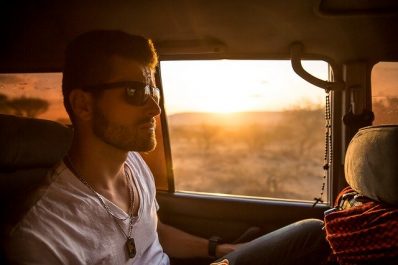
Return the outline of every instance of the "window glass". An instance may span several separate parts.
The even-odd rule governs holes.
[[[66,124],[71,124],[70,120],[64,108],[61,88],[62,78],[62,73],[19,73],[17,74],[0,74],[0,113],[28,117],[45,119],[57,121]],[[144,158],[150,167],[155,177],[155,181],[158,189],[167,190],[168,186],[166,172],[166,167],[164,155],[163,142],[160,119],[158,119],[157,139],[158,145],[154,151],[148,154],[142,154]]]
[[[63,106],[61,86],[62,77],[61,73],[32,73],[27,74],[0,74],[0,113],[28,117],[48,119],[65,123],[70,123],[68,116]]]
[[[175,187],[177,191],[187,191],[300,200],[311,200],[320,194],[323,181],[324,145],[324,110],[325,92],[303,80],[293,72],[290,61],[250,61],[217,60],[213,61],[161,61],[161,75],[170,136]],[[321,61],[308,61],[303,64],[308,71],[324,80],[328,80],[328,64]]]
[[[375,115],[374,125],[389,124],[398,124],[398,62],[382,62],[377,64],[373,67],[371,79],[372,81],[372,105],[373,111]]]

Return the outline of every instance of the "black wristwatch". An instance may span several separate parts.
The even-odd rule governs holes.
[[[209,238],[208,253],[209,257],[216,258],[216,248],[219,243],[220,243],[221,239],[222,238],[217,236],[213,236]]]

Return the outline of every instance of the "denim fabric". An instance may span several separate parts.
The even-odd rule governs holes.
[[[320,220],[314,219],[309,219],[297,222],[272,232],[254,240],[248,243],[235,251],[218,260],[228,259],[230,265],[292,265],[290,264],[298,265],[302,264],[309,265],[317,265],[325,263],[330,251],[329,246],[325,238],[325,234],[322,228],[324,223]]]

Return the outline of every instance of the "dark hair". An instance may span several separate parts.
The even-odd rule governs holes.
[[[70,91],[76,88],[82,88],[86,86],[95,84],[110,73],[109,59],[114,55],[118,55],[123,57],[130,58],[152,69],[156,67],[158,60],[154,46],[151,40],[137,35],[131,35],[121,31],[113,30],[97,30],[84,33],[80,35],[71,42],[69,44],[66,49],[63,73],[62,88],[65,107],[73,123],[73,116],[69,100]]]

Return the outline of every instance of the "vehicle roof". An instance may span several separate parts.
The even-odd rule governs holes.
[[[252,58],[285,59],[290,57],[290,46],[294,41],[303,43],[306,58],[330,58],[339,63],[355,60],[386,61],[398,59],[398,1],[392,0],[229,0],[199,0],[119,1],[30,1],[26,3],[15,1],[1,4],[1,34],[0,71],[55,70],[62,68],[63,54],[66,44],[77,35],[85,31],[95,29],[117,29],[150,37],[154,40],[161,59],[211,59],[222,58],[231,59]]]

